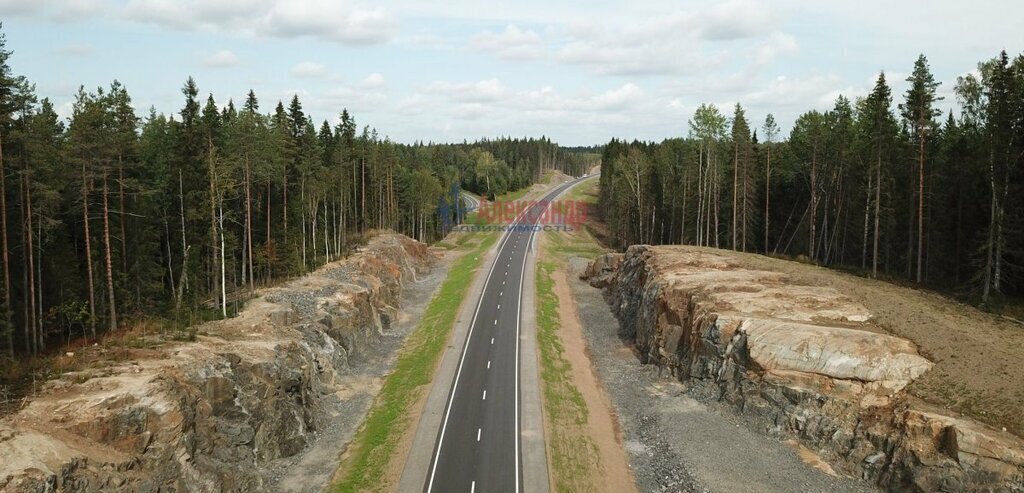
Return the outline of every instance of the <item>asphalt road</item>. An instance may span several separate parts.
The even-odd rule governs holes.
[[[476,308],[451,389],[445,413],[435,445],[430,471],[423,489],[427,492],[520,492],[522,480],[520,443],[519,344],[521,301],[526,260],[534,234],[533,228],[523,232],[513,228],[504,235]],[[542,206],[536,206],[519,217],[517,225],[533,225]],[[551,200],[580,180],[574,180],[557,187],[540,202]]]

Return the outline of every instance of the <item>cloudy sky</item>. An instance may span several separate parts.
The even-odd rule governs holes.
[[[79,84],[90,88],[122,80],[142,113],[152,106],[168,114],[181,108],[180,86],[190,74],[195,77],[204,96],[211,91],[219,103],[241,100],[252,87],[265,110],[297,93],[315,119],[334,121],[345,106],[361,125],[369,124],[396,141],[456,141],[502,135],[546,135],[567,146],[602,143],[613,137],[656,139],[684,135],[694,108],[705,101],[729,110],[738,100],[756,123],[772,111],[785,129],[803,110],[828,108],[839,93],[854,98],[868,92],[879,69],[888,72],[898,99],[905,88],[904,80],[919,52],[927,55],[949,106],[954,79],[1004,49],[1016,54],[1024,50],[1024,3],[1001,0],[929,1],[866,0],[837,2],[814,0],[645,1],[571,0],[566,1],[408,0],[365,2],[346,0],[0,0],[0,13],[16,73],[27,75],[65,114]]]

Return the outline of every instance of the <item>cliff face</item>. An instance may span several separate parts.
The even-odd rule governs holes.
[[[632,246],[623,254],[608,254],[592,262],[585,275],[593,286],[602,287],[620,322],[620,335],[634,343],[643,363],[661,366],[696,390],[728,402],[743,413],[766,424],[770,433],[794,436],[845,473],[871,479],[891,490],[948,491],[1024,491],[1024,442],[975,422],[913,407],[903,389],[932,366],[908,340],[886,335],[870,323],[871,311],[833,289],[797,285],[782,273],[745,269],[726,254],[716,254],[679,247]]]
[[[0,422],[0,491],[266,491],[268,462],[300,453],[337,410],[344,397],[343,386],[350,361],[382,338],[397,315],[403,285],[430,268],[433,260],[425,245],[399,235],[385,234],[376,237],[358,253],[281,287],[270,290],[249,304],[237,318],[200,325],[198,342],[162,348],[156,355],[111,368],[81,384],[73,374],[56,381],[22,411]]]

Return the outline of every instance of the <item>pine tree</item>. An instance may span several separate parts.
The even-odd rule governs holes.
[[[936,127],[935,119],[941,113],[932,105],[943,98],[936,96],[936,90],[941,83],[935,81],[928,66],[927,59],[922,53],[915,62],[913,73],[906,79],[911,85],[905,94],[905,103],[900,105],[902,117],[908,122],[911,132],[912,140],[917,144],[918,152],[918,166],[917,243],[916,280],[918,284],[922,282],[924,242],[924,222],[926,142],[930,133],[934,131]]]

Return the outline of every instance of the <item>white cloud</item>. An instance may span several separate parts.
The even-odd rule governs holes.
[[[382,88],[386,86],[386,80],[381,74],[377,73],[371,73],[360,82],[361,87],[371,89],[378,89]]]
[[[60,55],[68,57],[85,57],[91,55],[93,52],[93,47],[90,45],[82,43],[71,43],[57,49],[56,52]]]
[[[45,16],[52,20],[60,22],[81,20],[98,15],[108,8],[107,1],[101,0],[0,0],[0,16],[8,17],[23,16]]]
[[[703,39],[712,40],[731,40],[751,38],[769,31],[776,25],[777,21],[773,13],[768,9],[767,2],[752,0],[733,0],[716,4],[709,9],[696,13],[690,23],[692,27],[699,30]]]
[[[361,44],[381,42],[390,38],[398,27],[396,21],[388,11],[378,7],[371,8],[361,7],[345,1],[321,0],[130,0],[123,13],[129,19],[183,30],[201,29],[283,37],[287,38],[310,37],[346,44]]]
[[[295,65],[290,71],[290,75],[297,78],[317,78],[322,77],[325,73],[325,66],[322,64],[306,61]]]
[[[395,109],[400,115],[411,116],[423,114],[430,105],[421,93],[414,93],[414,94],[402,100],[396,105]]]
[[[501,100],[509,96],[510,92],[497,78],[473,82],[454,83],[446,81],[435,81],[426,87],[425,92],[444,95],[454,101],[465,102],[488,102]]]
[[[470,40],[469,46],[472,50],[492,53],[502,59],[511,60],[530,60],[540,58],[544,55],[542,40],[539,34],[531,30],[522,30],[514,25],[508,25],[503,32],[497,33],[490,31],[483,31],[473,36]]]
[[[238,65],[239,61],[238,57],[231,50],[220,50],[206,56],[201,60],[201,64],[206,67],[217,68],[224,68]]]
[[[473,103],[461,103],[454,106],[451,110],[452,114],[461,119],[468,120],[475,120],[481,118],[494,111],[490,108],[482,103],[475,102]]]
[[[773,63],[779,56],[790,55],[798,53],[800,49],[799,45],[793,36],[783,33],[778,32],[773,34],[758,47],[756,53],[755,58],[757,65],[767,65]]]

